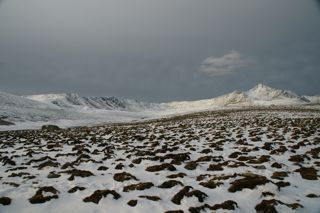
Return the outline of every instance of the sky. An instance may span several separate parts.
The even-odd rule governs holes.
[[[71,92],[86,96],[112,96],[156,102],[179,100],[194,100],[215,97],[236,90],[248,90],[260,82],[276,88],[291,90],[299,94],[310,95],[320,95],[320,12],[319,1],[313,0],[196,0],[30,0],[0,0],[0,91],[21,95],[34,94]]]

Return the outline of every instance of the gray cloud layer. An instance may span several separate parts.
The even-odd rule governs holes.
[[[320,50],[320,13],[314,1],[288,0],[279,1],[233,0],[198,1],[188,0],[121,0],[117,1],[109,0],[52,0],[48,1],[36,0],[21,1],[11,0],[2,2],[0,9],[0,90],[18,94],[57,92],[76,92],[86,95],[111,95],[134,98],[151,101],[160,101],[208,98],[238,89],[247,89],[259,82],[286,89],[290,89],[302,94],[319,94],[320,64],[319,60]],[[219,70],[223,67],[229,75],[217,75],[217,61],[210,62],[231,54],[229,50],[235,50],[239,55],[238,59],[227,65],[218,65]],[[198,72],[202,63],[202,70],[208,72]],[[248,59],[254,63],[247,64]]]

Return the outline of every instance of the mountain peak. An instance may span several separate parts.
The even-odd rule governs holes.
[[[256,86],[249,90],[251,91],[255,91],[270,90],[278,90],[271,87],[261,83],[257,84]]]

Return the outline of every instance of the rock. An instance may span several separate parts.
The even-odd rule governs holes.
[[[121,163],[120,163],[116,165],[115,168],[117,170],[122,170],[124,167],[125,166]]]
[[[258,159],[252,159],[247,161],[247,163],[254,164],[261,164],[269,161],[270,157],[271,156],[265,155],[260,156]]]
[[[190,207],[189,210],[190,213],[199,213],[206,210],[206,209],[215,210],[221,209],[230,210],[235,210],[235,208],[238,208],[238,204],[234,201],[230,200],[227,200],[220,204],[216,204],[212,206],[205,204],[201,206],[197,207]]]
[[[222,209],[229,210],[235,210],[235,208],[238,208],[238,204],[234,201],[230,200],[227,200],[220,204],[216,204],[211,207],[212,210]]]
[[[232,158],[238,158],[239,155],[241,155],[241,152],[234,152],[232,153],[227,157]]]
[[[101,171],[105,171],[108,170],[108,167],[104,166],[100,166],[97,170]]]
[[[119,194],[114,190],[96,190],[94,193],[87,197],[82,200],[85,202],[92,202],[98,204],[99,202],[102,198],[103,197],[107,197],[108,194],[112,194],[114,199],[116,199],[116,200],[120,198],[121,197],[120,194]]]
[[[181,153],[173,154],[169,153],[171,154],[167,154],[162,158],[165,159],[172,159],[172,163],[178,165],[182,162],[183,162],[190,159],[190,153]]]
[[[186,176],[188,176],[184,173],[178,173],[176,174],[168,175],[167,178],[173,178],[171,179],[178,178],[182,178]]]
[[[60,173],[64,173],[71,174],[71,176],[67,179],[71,181],[72,179],[73,181],[75,176],[82,177],[82,178],[87,177],[94,176],[94,174],[92,172],[85,170],[71,169],[73,170],[69,170],[60,172]]]
[[[273,179],[285,180],[283,179],[288,176],[288,173],[286,172],[281,171],[279,172],[274,172],[272,176],[270,177]]]
[[[156,201],[162,200],[161,199],[161,198],[157,196],[153,196],[143,195],[138,196],[141,198],[145,198],[149,200]]]
[[[0,197],[0,204],[5,205],[10,205],[11,203],[11,198],[7,197]]]
[[[141,191],[147,189],[148,189],[154,186],[155,185],[151,182],[143,182],[145,183],[141,183],[129,185],[124,187],[123,190],[125,192],[134,191],[132,190],[137,190]]]
[[[176,204],[179,205],[181,204],[181,201],[184,197],[192,188],[191,186],[186,186],[182,189],[176,194],[172,197],[171,201]]]
[[[187,193],[186,194],[187,198],[188,197],[194,196],[197,197],[199,202],[204,202],[204,201],[208,196],[208,195],[204,193],[199,190],[193,190]]]
[[[127,202],[128,205],[132,207],[136,206],[138,201],[136,200],[131,200]]]
[[[319,179],[317,177],[317,170],[315,170],[315,169],[311,167],[307,168],[306,167],[302,167],[299,169],[295,170],[296,172],[300,172],[300,174],[303,179],[311,180],[315,180]]]
[[[290,186],[291,185],[290,182],[288,182],[280,181],[273,184],[277,185],[278,189],[279,190],[284,187]]]
[[[209,169],[208,167],[207,171],[222,171],[223,170],[223,166],[222,168],[223,164],[219,164],[221,163],[217,164],[210,164]]]
[[[219,186],[224,184],[222,183],[224,182],[217,182],[214,180],[210,180],[206,182],[201,182],[200,185],[202,185],[202,186],[207,188],[214,189]]]
[[[204,211],[206,211],[206,209],[211,209],[211,206],[207,204],[204,204],[204,205],[196,207],[190,207],[189,210],[190,213],[200,213]]]
[[[140,164],[142,162],[142,158],[136,158],[138,159],[133,159],[132,162],[134,164]]]
[[[265,197],[269,196],[273,197],[276,195],[274,193],[266,191],[267,192],[262,192],[262,196]]]
[[[301,155],[293,155],[295,156],[290,156],[289,161],[299,163],[304,161],[304,157]]]
[[[271,167],[278,168],[282,168],[282,165],[276,162],[274,162],[271,166]]]
[[[172,171],[176,171],[176,169],[173,165],[168,163],[163,163],[165,164],[150,166],[146,168],[146,171],[151,172],[156,172],[161,171],[166,169],[167,170]]]
[[[260,213],[277,213],[275,206],[279,205],[277,204],[285,205],[290,208],[294,210],[295,209],[299,208],[303,208],[303,206],[302,205],[298,203],[288,204],[283,202],[279,200],[272,199],[270,200],[264,200],[260,203],[255,206],[256,211]]]
[[[58,199],[58,195],[56,195],[60,192],[53,187],[51,186],[47,186],[43,187],[40,187],[42,188],[38,189],[35,195],[29,199],[29,202],[33,204],[37,204],[46,202],[51,200],[52,199]],[[43,192],[50,193],[54,195],[49,195],[45,196],[44,197]]]
[[[185,166],[184,168],[188,170],[195,170],[197,168],[198,164],[197,162],[191,161],[192,162],[188,162]]]
[[[177,185],[179,185],[183,186],[183,185],[180,181],[172,180],[168,180],[170,181],[166,181],[162,183],[162,184],[157,187],[162,188],[171,188]]]
[[[56,173],[53,171],[49,173],[47,177],[47,178],[51,179],[52,178],[58,178],[62,175]]]
[[[2,158],[0,158],[1,163],[2,162],[3,162],[3,166],[7,165],[8,164],[12,166],[16,166],[16,165],[15,161],[14,161],[6,156]]]
[[[189,191],[193,188],[190,186],[186,186],[182,189],[176,194],[172,197],[171,201],[176,204],[179,205],[181,204],[181,201],[185,196],[188,197],[194,196],[197,197],[199,202],[203,202],[206,197],[208,197],[207,194],[204,193],[199,190],[195,190]]]
[[[42,169],[46,167],[58,167],[60,164],[58,162],[54,162],[50,160],[47,161],[42,163],[38,166],[38,169]]]
[[[79,190],[80,191],[82,191],[86,189],[85,187],[76,186],[74,187],[69,190],[68,189],[68,193],[74,193]]]
[[[320,197],[320,196],[316,196],[318,195],[312,193],[312,194],[305,195],[307,196],[305,197],[312,198],[316,198]]]
[[[273,201],[275,200],[263,200],[263,201],[255,206],[255,210],[259,213],[278,213],[275,207],[277,204],[277,203]]]
[[[113,179],[116,181],[120,182],[127,181],[132,179],[135,180],[139,180],[134,176],[129,173],[123,172],[122,173],[118,173],[114,174]]]
[[[266,177],[257,175],[256,175],[252,177],[248,177],[250,176],[241,179],[235,180],[235,181],[231,183],[231,185],[228,190],[229,192],[233,192],[240,191],[244,188],[254,189],[257,185],[263,185],[269,182],[269,181]]]

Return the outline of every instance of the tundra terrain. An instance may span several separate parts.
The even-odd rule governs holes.
[[[0,131],[0,212],[122,212],[188,212],[192,213],[211,212],[301,212],[318,213],[320,209],[320,183],[319,179],[320,159],[320,114],[318,110],[299,109],[262,109],[223,110],[197,113],[143,122],[111,124],[98,126],[62,129],[51,127],[36,130]]]

